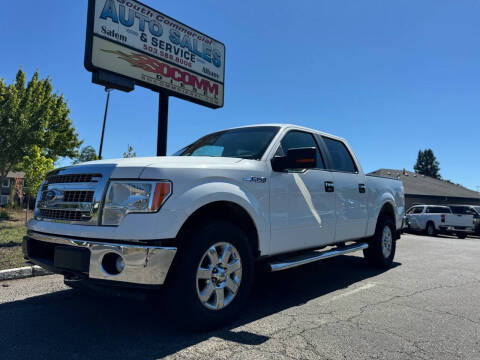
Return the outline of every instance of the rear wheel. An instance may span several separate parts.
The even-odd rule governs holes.
[[[467,236],[466,234],[462,233],[458,233],[456,234],[457,238],[461,239],[465,239]]]
[[[173,272],[167,281],[167,291],[169,311],[174,313],[175,320],[180,322],[182,326],[195,330],[203,330],[217,327],[232,320],[245,304],[250,292],[253,280],[254,268],[253,257],[247,236],[240,228],[233,224],[225,221],[215,221],[205,225],[201,226],[194,230],[189,238],[181,239],[183,245],[179,250]]]
[[[376,230],[374,235],[369,243],[369,247],[363,251],[365,258],[369,264],[378,267],[386,268],[391,266],[394,258],[396,247],[396,243],[393,237],[395,229],[393,220],[389,217],[385,216],[381,216],[378,220]]]
[[[426,233],[429,236],[436,236],[437,234],[435,227],[433,222],[429,222],[428,224],[427,222]]]

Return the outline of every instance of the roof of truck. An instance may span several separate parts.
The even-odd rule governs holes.
[[[314,129],[298,125],[286,123],[266,123],[262,124],[258,124],[246,125],[230,128],[233,129],[251,127],[272,126],[284,128],[292,128],[311,132],[326,136],[344,141],[345,141],[345,139],[341,137]]]

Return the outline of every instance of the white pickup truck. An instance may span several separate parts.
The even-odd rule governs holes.
[[[474,216],[467,214],[452,214],[451,208],[447,206],[429,205],[418,205],[410,208],[406,213],[405,220],[407,229],[413,231],[421,231],[430,236],[434,236],[438,233],[453,234],[462,239],[468,235],[474,233],[475,223]]]
[[[47,269],[64,275],[66,283],[73,286],[78,282],[109,285],[157,288],[163,286],[169,309],[192,327],[213,327],[230,320],[247,300],[254,276],[254,264],[260,262],[270,271],[277,271],[362,249],[368,262],[376,266],[387,267],[392,264],[404,214],[404,197],[402,181],[365,175],[349,144],[341,138],[298,126],[273,124],[235,128],[210,134],[177,152],[174,156],[93,161],[56,170],[47,176],[38,194],[34,218],[28,224],[28,233],[24,240],[24,251],[26,259]]]

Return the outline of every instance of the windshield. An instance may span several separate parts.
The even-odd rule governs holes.
[[[174,156],[201,156],[224,157],[230,157],[248,159],[254,159],[259,160],[262,156],[270,143],[279,130],[279,127],[271,126],[260,126],[256,127],[250,127],[227,130],[214,133],[206,136],[198,140],[192,144],[174,153]]]
[[[473,207],[475,211],[479,214],[480,214],[480,206],[475,206]]]

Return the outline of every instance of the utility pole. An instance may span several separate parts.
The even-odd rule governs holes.
[[[107,96],[105,109],[103,123],[101,138],[100,142],[99,155],[99,159],[102,159],[102,154],[103,144],[104,134],[107,116],[109,103],[110,93],[113,90],[109,88],[105,88],[106,93],[107,91]]]

